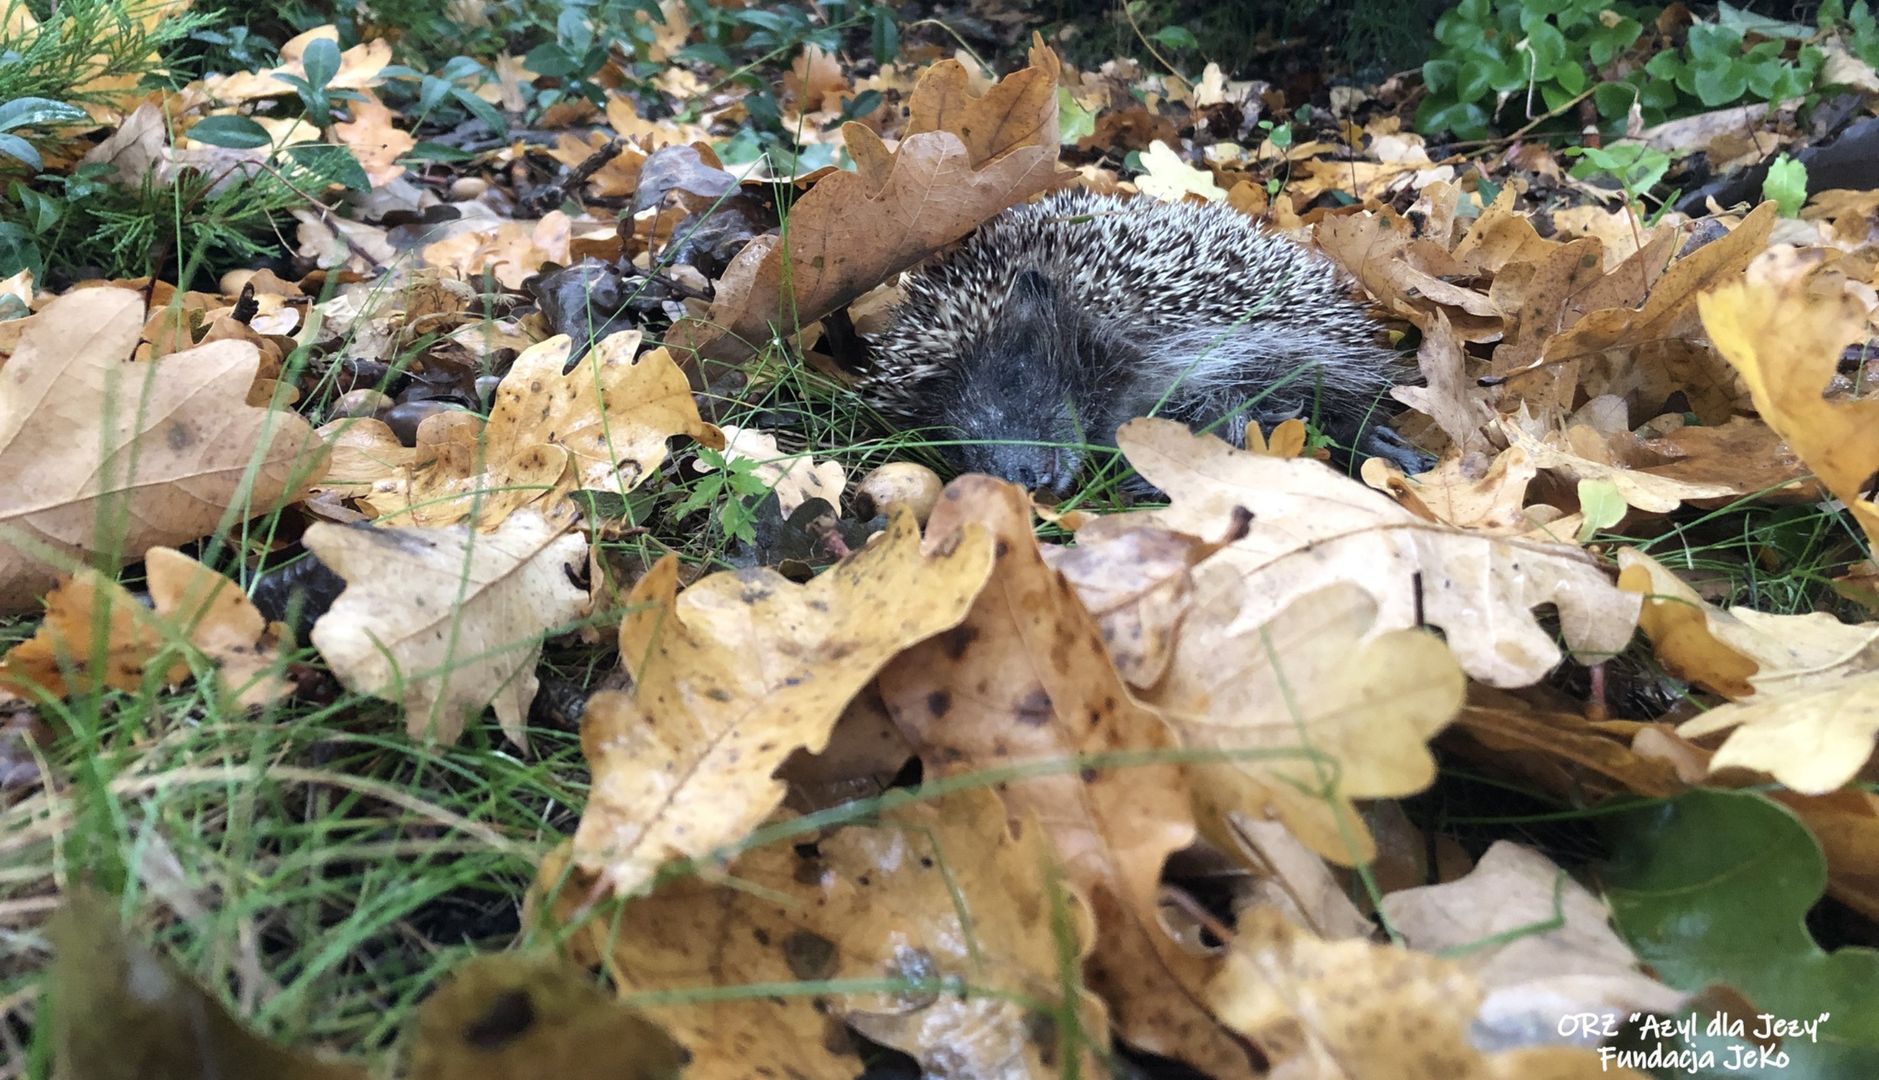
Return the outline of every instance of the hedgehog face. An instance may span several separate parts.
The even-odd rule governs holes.
[[[1077,315],[1062,303],[1050,281],[1033,269],[1020,272],[1003,307],[986,333],[967,346],[959,360],[959,371],[972,373],[959,384],[960,398],[948,412],[946,420],[967,443],[950,448],[955,462],[965,471],[989,473],[1033,489],[1065,494],[1084,462],[1078,448],[1091,439],[1080,420],[1087,395],[1078,378],[1088,367],[1077,361]]]

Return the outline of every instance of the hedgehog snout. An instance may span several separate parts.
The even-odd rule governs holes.
[[[1080,467],[1080,461],[1073,451],[1060,446],[1013,444],[999,444],[973,448],[979,453],[969,454],[966,464],[970,471],[985,472],[1017,484],[1029,491],[1039,491],[1059,496],[1067,495]]]

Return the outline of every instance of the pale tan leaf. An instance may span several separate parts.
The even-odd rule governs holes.
[[[1173,500],[1170,508],[1102,518],[1085,526],[1095,539],[1145,523],[1197,535],[1220,535],[1237,516],[1252,513],[1248,534],[1212,557],[1244,577],[1246,601],[1234,629],[1262,624],[1298,598],[1331,583],[1352,582],[1367,591],[1379,606],[1375,632],[1414,627],[1420,619],[1441,628],[1465,672],[1492,685],[1515,686],[1535,682],[1557,663],[1561,652],[1530,609],[1546,602],[1558,606],[1564,639],[1576,653],[1602,658],[1625,647],[1635,625],[1638,599],[1616,589],[1591,557],[1568,545],[1478,535],[1434,524],[1316,461],[1276,459],[1237,451],[1212,436],[1197,436],[1169,420],[1145,419],[1124,424],[1117,440],[1133,465]]]
[[[313,627],[312,641],[347,688],[403,705],[409,733],[454,743],[468,720],[493,703],[503,730],[514,742],[523,743],[523,727],[538,684],[535,671],[544,636],[581,616],[588,596],[567,578],[586,564],[586,540],[578,534],[565,534],[538,514],[526,511],[512,515],[493,533],[475,533],[467,528],[350,528],[321,522],[308,528],[303,543],[347,583],[346,589]]]
[[[49,304],[22,336],[0,383],[0,496],[0,611],[26,611],[74,561],[128,561],[152,547],[193,541],[215,530],[227,516],[240,521],[291,501],[325,469],[320,443],[308,424],[295,414],[246,404],[261,360],[253,344],[223,340],[146,363],[130,363],[144,319],[142,296],[124,289],[98,288],[73,291]]]

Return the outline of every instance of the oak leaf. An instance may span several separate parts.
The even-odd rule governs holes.
[[[668,438],[683,434],[715,448],[723,446],[723,434],[700,418],[685,376],[662,348],[636,356],[640,333],[629,330],[609,336],[563,374],[573,343],[567,335],[554,336],[522,352],[500,383],[486,424],[468,413],[450,412],[427,418],[419,427],[416,451],[404,484],[375,483],[363,500],[387,523],[450,524],[472,518],[481,528],[492,528],[521,507],[535,506],[553,521],[567,520],[574,511],[566,496],[580,488],[624,495],[642,484],[666,458]],[[370,428],[353,443],[369,456],[395,460],[395,453]],[[367,465],[360,479],[376,473]]]
[[[991,578],[960,626],[905,651],[880,674],[880,688],[895,722],[919,752],[929,779],[992,769],[1040,769],[1000,785],[1011,817],[1022,822],[1035,814],[1074,886],[1089,898],[1100,928],[1096,949],[1084,966],[1089,984],[1111,1005],[1120,1037],[1154,1053],[1177,1058],[1220,1078],[1250,1077],[1252,1064],[1199,1000],[1211,968],[1207,958],[1185,950],[1164,930],[1160,918],[1160,876],[1166,857],[1190,844],[1196,835],[1188,785],[1179,766],[1168,760],[1176,746],[1166,724],[1133,698],[1107,655],[1100,629],[1066,580],[1046,565],[1031,529],[1031,501],[1017,486],[974,474],[952,482],[928,524],[928,544],[945,544],[983,527],[993,533],[999,557]],[[1143,761],[1068,771],[1081,759],[1107,753],[1141,755]]]
[[[1867,340],[1866,316],[1862,306],[1845,291],[1814,288],[1808,278],[1775,283],[1734,282],[1697,299],[1705,328],[1718,350],[1748,384],[1756,410],[1833,493],[1844,502],[1871,542],[1879,540],[1879,507],[1866,497],[1866,485],[1879,466],[1879,400],[1826,400],[1824,390],[1834,375],[1844,346]]]
[[[1277,817],[1311,850],[1347,866],[1370,862],[1376,847],[1351,800],[1411,795],[1433,782],[1436,764],[1424,744],[1453,718],[1462,701],[1465,679],[1446,646],[1421,630],[1396,630],[1370,635],[1377,604],[1356,584],[1335,584],[1300,597],[1262,625],[1236,630],[1246,590],[1235,566],[1211,561],[1195,574],[1196,603],[1183,622],[1168,672],[1141,697],[1164,717],[1186,747],[1221,751],[1224,760],[1189,764],[1188,772],[1206,829],[1222,848],[1231,845],[1226,819]]]
[[[312,641],[347,688],[403,705],[409,733],[451,743],[459,737],[467,719],[493,703],[502,730],[517,744],[524,742],[524,722],[538,685],[535,670],[544,636],[564,628],[584,612],[588,594],[568,581],[568,573],[586,565],[586,540],[578,534],[566,534],[538,514],[523,510],[492,532],[477,534],[463,525],[444,529],[347,527],[320,522],[308,528],[303,543],[348,584],[312,630]]]
[[[1556,1031],[1561,1016],[1594,1014],[1603,1018],[1599,1028],[1620,1025],[1634,1012],[1674,1013],[1685,996],[1642,974],[1638,959],[1610,925],[1606,904],[1539,852],[1507,841],[1496,841],[1469,874],[1452,882],[1399,890],[1383,897],[1382,912],[1410,948],[1435,955],[1453,952],[1456,965],[1473,975],[1487,995],[1474,1020],[1476,1040],[1494,1045],[1519,1045],[1532,1031]]]
[[[839,1023],[912,1056],[934,1077],[1025,1079],[1058,1074],[1064,1065],[1059,1039],[1078,1049],[1085,1075],[1098,1075],[1092,1053],[1107,1048],[1107,1021],[1095,997],[1079,991],[1072,1012],[1080,1029],[1036,1022],[1039,1015],[1064,1016],[1063,950],[1081,956],[1094,937],[1088,906],[1051,873],[1047,836],[1033,824],[1012,833],[1000,800],[982,789],[886,809],[876,821],[817,832],[814,847],[768,842],[735,856],[732,883],[694,875],[677,878],[586,923],[584,937],[626,994],[820,980],[904,980],[904,988],[874,993],[828,993],[696,1001],[649,1009],[692,1053],[687,1080],[728,1080],[766,1072],[847,1080],[859,1066]],[[579,877],[559,883],[552,901],[557,918],[579,917],[583,890]],[[557,855],[546,862],[537,888],[560,881]]]
[[[700,856],[741,837],[779,806],[785,789],[771,774],[798,748],[821,750],[844,707],[891,657],[914,643],[958,624],[984,583],[992,561],[988,538],[978,533],[957,536],[944,550],[922,555],[912,515],[902,511],[880,537],[803,586],[767,569],[715,574],[678,593],[676,560],[668,556],[634,586],[620,630],[621,658],[634,679],[634,692],[605,691],[590,699],[582,723],[582,744],[594,779],[574,841],[574,861],[623,896],[640,890],[668,859]]]
[[[1234,626],[1247,628],[1269,620],[1291,602],[1327,584],[1348,581],[1362,586],[1378,603],[1376,633],[1428,623],[1440,627],[1466,673],[1491,685],[1516,686],[1534,683],[1559,661],[1560,650],[1529,609],[1546,602],[1558,605],[1564,639],[1576,653],[1607,656],[1626,646],[1636,622],[1637,599],[1615,589],[1592,558],[1568,545],[1477,535],[1426,521],[1382,495],[1315,462],[1250,455],[1166,420],[1144,419],[1123,425],[1117,440],[1133,466],[1173,500],[1169,508],[1111,516],[1085,525],[1095,539],[1145,523],[1201,536],[1221,534],[1236,517],[1251,512],[1248,533],[1210,559],[1229,565],[1246,580],[1245,605]]]
[[[1209,993],[1224,1020],[1268,1052],[1273,1080],[1336,1080],[1356,1076],[1384,1076],[1407,1080],[1646,1080],[1641,1073],[1605,1065],[1594,1050],[1568,1047],[1535,1047],[1485,1055],[1468,1038],[1483,991],[1460,966],[1428,954],[1360,940],[1325,942],[1289,924],[1272,909],[1251,909],[1243,916],[1224,967]]]
[[[912,95],[907,133],[891,153],[873,131],[852,121],[842,129],[857,170],[828,172],[791,206],[787,234],[757,237],[733,259],[718,282],[709,314],[674,325],[665,342],[683,358],[692,352],[731,364],[747,358],[779,332],[792,333],[968,233],[1006,207],[1049,188],[1058,178],[1057,57],[1038,40],[1032,47],[1029,66],[1005,78],[979,98],[965,89],[964,68],[955,61],[942,61],[926,70]]]
[[[129,363],[145,318],[140,294],[114,287],[71,291],[48,305],[21,338],[0,380],[0,473],[9,479],[0,489],[0,612],[27,611],[71,563],[97,559],[113,567],[156,546],[196,541],[230,519],[241,520],[289,502],[325,468],[318,440],[300,416],[246,404],[260,361],[253,344],[222,340],[146,363]]]

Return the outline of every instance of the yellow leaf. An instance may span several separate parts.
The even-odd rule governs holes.
[[[785,789],[771,774],[798,747],[819,751],[846,704],[894,654],[959,622],[985,581],[992,559],[988,539],[976,530],[930,555],[922,554],[913,517],[902,509],[881,537],[803,586],[766,569],[711,575],[678,595],[676,561],[668,555],[634,587],[620,633],[622,659],[635,679],[634,693],[602,692],[591,698],[583,720],[582,743],[594,777],[592,791],[574,839],[574,861],[624,896],[642,888],[667,859],[703,855],[743,836],[781,803]]]
[[[929,522],[930,544],[990,529],[999,555],[991,578],[960,626],[908,650],[884,670],[878,682],[896,724],[920,753],[927,777],[960,775],[993,768],[1072,763],[1084,756],[1113,752],[1140,752],[1149,762],[1017,778],[1000,785],[1012,818],[1037,817],[1073,885],[1089,897],[1101,931],[1085,975],[1114,1011],[1120,1036],[1139,1047],[1187,1062],[1225,1080],[1252,1075],[1247,1055],[1218,1025],[1199,998],[1211,968],[1207,958],[1183,949],[1162,926],[1159,879],[1166,857],[1191,843],[1196,833],[1187,782],[1179,765],[1152,756],[1175,748],[1163,721],[1132,697],[1107,655],[1100,630],[1067,581],[1047,566],[1032,531],[1030,499],[1014,485],[975,474],[951,483]]]
[[[1757,412],[1847,506],[1871,542],[1879,542],[1879,508],[1864,497],[1864,486],[1879,468],[1879,400],[1826,400],[1824,394],[1846,345],[1867,340],[1865,311],[1848,293],[1836,290],[1825,291],[1807,278],[1779,283],[1734,282],[1698,299],[1704,325],[1716,347],[1748,383]]]

